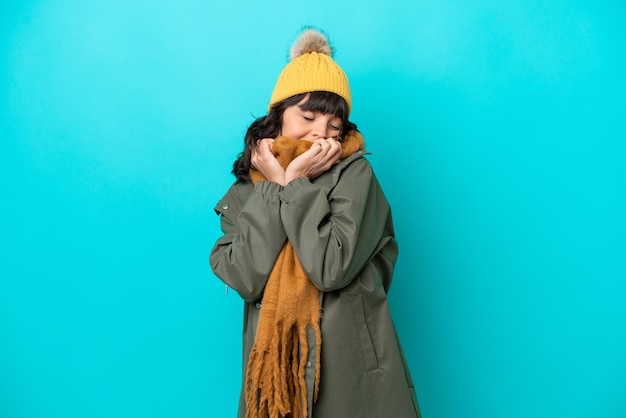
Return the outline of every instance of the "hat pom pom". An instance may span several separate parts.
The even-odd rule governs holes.
[[[308,53],[315,52],[325,54],[332,57],[333,51],[326,36],[316,29],[306,29],[301,34],[292,47],[290,53],[291,60]]]

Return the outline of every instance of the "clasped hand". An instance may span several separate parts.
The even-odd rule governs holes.
[[[294,179],[300,177],[304,177],[310,180],[317,177],[329,169],[340,160],[342,151],[341,143],[332,138],[314,140],[311,148],[297,157],[290,163],[286,169],[283,169],[275,157],[272,152],[272,145],[275,139],[265,138],[257,141],[256,149],[252,153],[251,162],[253,167],[263,174],[267,180],[275,182],[284,186]]]

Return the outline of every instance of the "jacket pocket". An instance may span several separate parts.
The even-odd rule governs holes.
[[[361,295],[351,295],[349,300],[352,314],[353,326],[355,328],[358,339],[357,341],[364,361],[366,371],[370,371],[378,368],[379,366],[373,342],[366,318],[363,301]]]

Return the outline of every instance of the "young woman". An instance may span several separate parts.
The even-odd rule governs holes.
[[[221,215],[222,234],[211,251],[210,262],[214,273],[244,299],[243,379],[238,417],[387,418],[420,417],[414,388],[390,314],[387,297],[397,255],[390,207],[365,155],[363,138],[348,118],[351,110],[351,96],[347,77],[331,56],[331,49],[325,36],[316,30],[309,29],[303,32],[291,51],[292,60],[280,74],[270,100],[268,115],[255,120],[246,133],[243,151],[232,168],[236,180],[214,210]]]

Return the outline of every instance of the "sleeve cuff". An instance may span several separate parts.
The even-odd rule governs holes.
[[[259,193],[263,195],[278,195],[283,188],[280,184],[270,181],[260,181],[255,184],[253,192]]]
[[[287,203],[293,199],[295,194],[302,188],[312,183],[304,177],[298,177],[289,182],[282,190],[279,194],[279,198],[280,198],[282,202]]]

